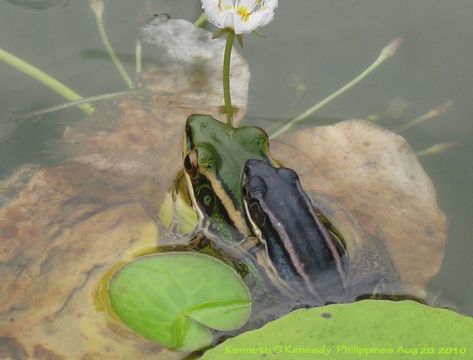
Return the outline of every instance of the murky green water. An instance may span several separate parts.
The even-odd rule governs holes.
[[[409,130],[404,135],[415,149],[421,150],[437,143],[456,141],[460,145],[446,153],[422,158],[422,163],[436,185],[440,206],[449,218],[449,243],[442,269],[431,285],[432,292],[438,292],[461,310],[473,314],[473,262],[470,255],[473,251],[471,210],[473,206],[473,143],[472,98],[473,68],[472,21],[473,3],[469,0],[426,0],[381,2],[377,0],[344,1],[325,0],[320,1],[300,0],[295,2],[281,1],[274,22],[259,31],[267,37],[248,36],[241,52],[250,64],[252,73],[248,114],[251,118],[278,119],[290,118],[335,90],[367,66],[393,37],[402,36],[404,42],[398,54],[352,91],[325,108],[319,115],[340,119],[382,114],[393,100],[406,105],[405,110],[382,123],[385,127],[394,128],[451,99],[454,105],[447,114]],[[71,0],[66,6],[40,10],[29,9],[0,1],[0,46],[32,63],[66,83],[84,96],[123,90],[125,86],[103,50],[87,1]],[[0,63],[0,177],[6,176],[19,165],[30,162],[43,163],[49,159],[48,145],[59,137],[64,123],[82,119],[80,111],[72,110],[43,117],[35,123],[26,122],[19,125],[11,120],[13,114],[19,114],[61,103],[62,99],[13,69]],[[200,1],[194,0],[132,1],[106,1],[106,25],[114,48],[132,74],[134,67],[134,45],[140,26],[155,13],[166,13],[175,18],[194,20],[199,16]],[[145,48],[145,62],[154,61]]]

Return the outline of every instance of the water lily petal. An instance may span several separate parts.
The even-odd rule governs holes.
[[[255,27],[251,30],[249,30],[249,28],[248,23],[243,21],[240,17],[241,16],[236,15],[233,19],[234,19],[234,25],[233,27],[235,34],[240,34],[244,33],[249,32],[255,29],[257,27]]]
[[[226,12],[226,14],[224,16],[221,28],[234,28],[235,24],[234,26],[235,20],[234,22],[235,16],[231,11],[228,12]]]
[[[224,9],[233,8],[235,5],[235,0],[221,0],[219,2]],[[215,0],[214,1],[215,3]]]
[[[236,6],[242,6],[247,8],[251,10],[259,3],[261,2],[257,0],[241,0],[236,3]]]
[[[278,0],[202,0],[202,6],[207,16],[208,20],[218,27],[223,28],[227,27],[233,29],[236,34],[248,33],[256,29],[257,27],[265,25],[271,21],[274,15],[274,11],[278,4]]]
[[[260,3],[261,5],[261,1],[253,0],[241,0],[236,3],[235,8],[238,11],[246,11],[249,13],[253,12]]]
[[[202,0],[202,7],[207,16],[208,20],[218,27],[223,27],[223,23],[224,23],[227,12],[222,9],[229,7],[227,6],[233,7],[233,3],[231,0],[227,0],[219,1],[217,5],[216,0]]]
[[[247,24],[247,28],[252,29],[248,31],[253,31],[258,27],[266,25],[271,21],[274,15],[274,11],[266,12],[262,12],[257,12],[252,15],[250,20]]]

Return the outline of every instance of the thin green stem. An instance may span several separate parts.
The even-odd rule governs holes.
[[[233,110],[231,101],[230,86],[230,72],[231,54],[235,37],[235,33],[232,31],[228,31],[227,35],[227,39],[225,48],[223,68],[223,88],[225,107],[225,111],[228,125],[232,126],[233,118]]]
[[[62,104],[57,105],[36,111],[23,115],[18,116],[17,119],[25,120],[32,117],[39,116],[61,110],[80,105],[86,103],[92,103],[100,101],[108,100],[113,98],[123,96],[129,94],[132,90],[123,91],[119,92],[104,94],[88,97]]]
[[[417,152],[416,154],[418,157],[430,155],[435,155],[443,153],[459,145],[459,143],[457,142],[447,142],[449,143],[444,143],[436,144],[430,147],[423,150]]]
[[[405,124],[393,130],[395,132],[399,133],[404,131],[412,127],[421,123],[435,118],[447,112],[453,103],[453,101],[449,101],[440,106],[431,110],[428,112]]]
[[[401,38],[395,38],[391,43],[382,50],[378,58],[361,73],[348,83],[327,97],[293,119],[274,133],[270,135],[270,138],[274,138],[282,134],[292,128],[296,124],[302,121],[331,102],[332,101],[356,85],[389,58],[394,55],[401,42]]]
[[[98,28],[101,40],[106,49],[106,50],[118,71],[128,87],[131,89],[135,87],[131,79],[121,63],[112,47],[106,32],[103,19],[103,9],[104,11],[103,1],[99,0],[91,0],[90,5],[91,9],[95,15]]]
[[[195,21],[194,25],[198,27],[201,27],[205,22],[207,20],[207,16],[206,16],[205,12],[202,12],[198,19]]]
[[[71,89],[57,80],[34,66],[26,62],[3,49],[0,49],[0,60],[38,81],[66,99],[70,101],[80,100],[82,97]],[[82,111],[89,115],[95,110],[91,105],[86,103],[78,106]]]

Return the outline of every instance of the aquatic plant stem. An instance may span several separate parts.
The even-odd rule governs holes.
[[[416,155],[419,157],[429,155],[435,155],[443,153],[459,145],[459,143],[457,142],[446,142],[448,143],[444,143],[436,144],[430,147],[420,151],[416,152]]]
[[[134,85],[131,79],[121,63],[112,47],[105,29],[103,18],[104,5],[102,0],[90,0],[90,7],[96,18],[97,25],[99,32],[100,37],[103,44],[112,61],[126,84],[130,89],[134,88]]]
[[[119,92],[103,94],[95,96],[88,97],[62,104],[57,105],[43,109],[39,110],[23,115],[16,117],[15,119],[25,120],[32,117],[39,116],[68,108],[86,103],[90,103],[107,100],[117,97],[124,96],[130,93],[135,90],[128,90]]]
[[[198,27],[200,27],[204,24],[207,19],[207,14],[206,16],[205,12],[202,12],[198,19],[195,21],[194,25]]]
[[[82,99],[80,95],[68,87],[44,72],[32,65],[26,62],[3,49],[0,49],[0,60],[38,81],[66,99],[70,101],[74,101]],[[91,105],[86,103],[78,105],[79,108],[88,115],[89,115],[95,110]]]
[[[296,117],[271,135],[270,138],[274,138],[282,134],[292,128],[296,124],[302,121],[347,91],[356,85],[382,64],[386,60],[394,55],[403,40],[399,37],[392,40],[381,52],[377,59],[362,72],[348,83],[330,95],[307,110]]]
[[[449,110],[453,103],[454,102],[450,100],[440,106],[437,107],[424,114],[409,122],[393,130],[395,132],[399,133],[408,129],[423,122],[433,119],[445,113]]]
[[[224,55],[223,72],[223,88],[225,107],[225,111],[228,125],[232,126],[233,118],[233,110],[231,101],[230,86],[230,73],[231,53],[235,37],[235,33],[232,31],[227,31],[227,38]]]

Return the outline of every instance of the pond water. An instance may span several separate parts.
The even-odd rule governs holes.
[[[436,187],[439,205],[448,217],[449,225],[448,245],[441,270],[430,284],[430,290],[463,312],[473,315],[473,262],[470,255],[473,251],[472,231],[473,185],[473,109],[472,104],[473,64],[472,25],[473,2],[469,0],[429,0],[381,2],[377,0],[346,1],[338,0],[300,0],[296,2],[281,1],[274,22],[259,31],[266,37],[252,35],[245,37],[245,47],[239,51],[251,66],[251,77],[248,104],[248,118],[248,122],[266,127],[273,121],[291,118],[340,87],[366,67],[392,38],[400,35],[404,41],[398,53],[361,84],[323,109],[313,121],[331,121],[380,115],[384,119],[381,125],[393,129],[450,100],[454,103],[447,113],[402,133],[416,151],[439,143],[455,142],[459,145],[442,154],[421,157],[421,162]],[[87,96],[124,90],[125,86],[103,49],[88,2],[75,0],[61,1],[42,1],[11,0],[0,2],[0,46],[24,59],[64,82],[82,95]],[[17,115],[58,104],[64,101],[39,84],[0,62],[0,178],[6,177],[22,164],[44,164],[61,155],[51,153],[51,144],[58,140],[65,126],[82,120],[83,115],[73,108],[43,116],[37,121],[18,122],[12,119]],[[129,72],[134,72],[134,46],[140,27],[156,14],[166,13],[172,17],[195,21],[200,14],[200,1],[146,0],[134,1],[106,1],[105,22],[113,47]],[[144,64],[150,64],[154,61],[152,53],[146,53],[145,47]]]

